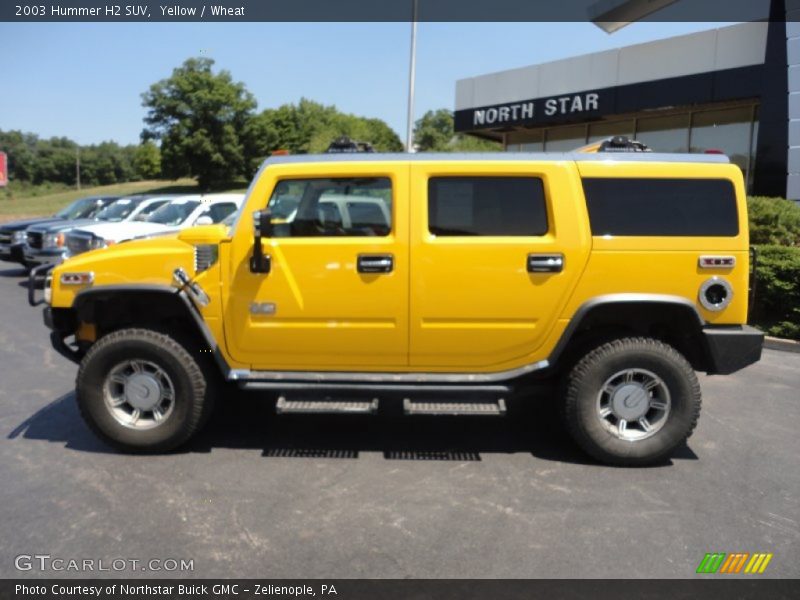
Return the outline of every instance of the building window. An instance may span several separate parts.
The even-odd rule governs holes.
[[[691,153],[702,153],[708,151],[718,151],[726,155],[746,173],[750,152],[750,135],[752,116],[752,108],[749,106],[737,108],[699,112],[693,113],[691,135]]]
[[[544,129],[519,132],[513,132],[508,134],[507,139],[507,151],[538,152],[542,152],[544,149],[543,138],[544,140]]]
[[[750,143],[750,161],[747,176],[747,186],[748,192],[751,191],[753,184],[753,174],[755,170],[758,140],[759,122],[759,106],[756,105],[753,110],[753,118],[754,118]]]
[[[636,139],[646,144],[655,152],[675,153],[688,152],[688,144],[689,114],[668,116],[646,117],[638,118],[635,135]]]
[[[547,214],[543,182],[539,177],[486,177],[432,177],[428,183],[428,216],[430,233],[439,236],[542,236],[548,231]]]
[[[572,151],[586,144],[586,126],[580,125],[578,126],[569,126],[552,129],[548,129],[546,135],[545,150],[548,152],[565,152]]]
[[[589,128],[589,135],[588,142],[592,143],[616,136],[624,136],[630,138],[634,138],[634,123],[632,119],[630,120],[611,122],[604,122],[592,123]]]
[[[544,143],[541,141],[537,141],[535,142],[528,142],[520,144],[520,150],[524,152],[544,152]]]

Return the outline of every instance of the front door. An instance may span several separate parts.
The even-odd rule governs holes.
[[[407,165],[368,164],[356,167],[343,163],[331,163],[325,167],[326,177],[319,177],[319,165],[294,165],[289,173],[280,164],[266,169],[253,193],[265,192],[263,205],[272,211],[273,237],[262,239],[263,252],[271,257],[271,271],[266,274],[251,273],[249,265],[253,241],[246,242],[237,235],[231,248],[232,266],[225,320],[225,334],[234,359],[262,370],[390,370],[408,367],[408,254]],[[242,215],[242,226],[250,226],[252,215]]]

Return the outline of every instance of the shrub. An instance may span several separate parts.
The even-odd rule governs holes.
[[[800,246],[800,205],[790,200],[779,198],[757,197],[749,197],[748,202],[750,229],[750,243],[754,245],[766,244],[771,245]]]
[[[758,255],[756,271],[757,275],[755,302],[751,308],[752,322],[771,335],[800,340],[800,247],[793,247],[770,245],[758,246]]]

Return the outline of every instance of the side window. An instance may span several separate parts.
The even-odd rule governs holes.
[[[391,180],[384,177],[357,177],[353,178],[330,178],[283,180],[277,183],[268,203],[268,208],[273,216],[273,237],[367,236],[387,236],[391,231],[392,199]]]
[[[536,177],[516,177],[479,176],[475,177],[431,177],[428,183],[428,212],[430,233],[439,236],[541,236],[548,232],[547,213],[543,181]]]
[[[218,223],[225,219],[229,215],[234,212],[237,208],[236,204],[232,203],[218,203],[210,206],[209,215],[214,223]]]
[[[732,182],[722,179],[605,178],[583,178],[583,187],[593,235],[638,236],[737,236],[739,231],[739,226],[735,191]]]

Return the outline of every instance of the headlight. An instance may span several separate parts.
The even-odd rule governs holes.
[[[90,249],[98,249],[106,247],[108,245],[105,239],[98,237],[93,237],[90,243]]]
[[[27,235],[25,230],[21,230],[13,233],[11,243],[16,245],[17,244],[21,244],[26,243]]]
[[[43,238],[43,247],[52,248],[58,248],[63,247],[64,243],[64,233],[57,233],[55,234],[45,234]]]

